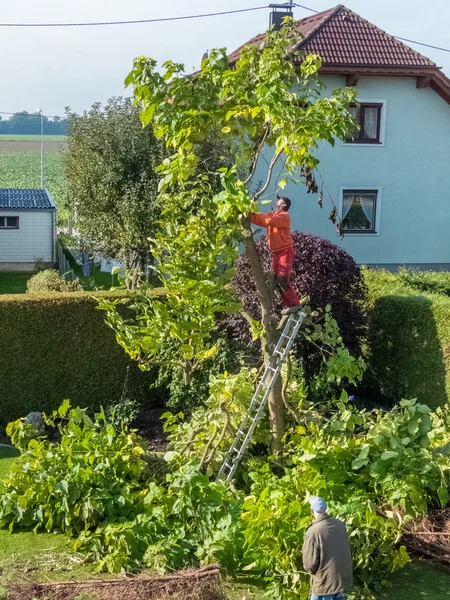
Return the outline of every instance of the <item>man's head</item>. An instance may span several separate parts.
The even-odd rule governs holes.
[[[321,515],[326,513],[327,511],[327,505],[324,499],[320,497],[316,496],[312,496],[309,498],[309,502],[311,507],[311,512],[314,516],[316,518]]]
[[[277,210],[282,211],[288,211],[291,205],[291,201],[290,199],[286,197],[282,197],[278,195],[277,196]]]

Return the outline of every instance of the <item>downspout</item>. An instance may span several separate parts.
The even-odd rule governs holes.
[[[52,268],[56,267],[55,266],[56,260],[56,235],[55,237],[56,229],[56,210],[55,208],[52,212]]]

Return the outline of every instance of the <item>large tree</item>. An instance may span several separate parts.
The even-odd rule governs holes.
[[[236,310],[236,303],[229,285],[233,273],[232,268],[223,272],[223,264],[232,262],[236,258],[238,244],[243,243],[252,271],[261,308],[261,338],[264,361],[266,365],[277,341],[277,322],[274,312],[274,294],[270,283],[266,280],[247,214],[257,211],[275,172],[282,188],[288,180],[308,179],[311,187],[311,171],[317,162],[312,153],[320,140],[334,144],[336,138],[345,139],[354,127],[349,108],[355,97],[353,89],[336,90],[328,97],[321,96],[318,75],[320,60],[318,56],[302,56],[294,50],[298,35],[291,20],[279,31],[268,31],[261,45],[250,45],[242,49],[239,59],[231,66],[224,50],[213,50],[202,64],[201,71],[193,76],[186,76],[183,65],[167,61],[159,73],[155,60],[144,58],[137,59],[126,82],[134,87],[136,102],[142,107],[141,118],[145,126],[151,124],[158,138],[162,138],[171,154],[161,167],[160,196],[166,208],[163,218],[163,229],[154,246],[160,260],[160,277],[166,284],[168,294],[165,302],[143,296],[137,308],[139,319],[134,325],[123,322],[110,305],[108,320],[117,331],[119,341],[129,353],[144,364],[157,358],[159,344],[169,336],[177,340],[178,350],[173,357],[192,369],[214,350],[208,337],[215,325],[217,312]],[[198,171],[199,156],[195,146],[219,129],[239,158],[232,166],[224,165],[221,170],[221,190],[217,193]],[[279,381],[268,403],[273,438],[272,451],[281,450],[285,424],[281,385]],[[265,181],[255,187],[254,174],[262,155],[268,162]]]
[[[112,98],[104,107],[99,103],[94,104],[90,110],[81,114],[66,110],[69,127],[68,150],[66,158],[66,171],[68,187],[67,207],[74,216],[76,228],[84,242],[93,250],[98,250],[108,256],[123,258],[128,266],[138,259],[141,263],[148,258],[149,250],[148,238],[155,233],[159,211],[157,207],[158,185],[159,177],[155,171],[163,157],[162,143],[154,135],[152,127],[143,128],[139,118],[139,110],[129,98]]]

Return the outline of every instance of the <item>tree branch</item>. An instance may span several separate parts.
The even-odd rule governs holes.
[[[218,432],[218,428],[217,424],[214,424],[214,429],[213,434],[208,443],[206,447],[200,463],[199,469],[201,470],[207,465],[206,461],[211,448],[213,444]]]
[[[201,432],[203,431],[203,427],[198,427],[198,428],[192,431],[188,439],[184,444],[185,447],[181,450],[180,455],[181,456],[186,453],[188,449],[192,446],[195,441],[196,436]]]
[[[224,425],[222,431],[216,444],[212,449],[211,453],[207,460],[207,465],[211,463],[214,457],[217,450],[225,439],[226,432],[230,425],[231,421],[231,417],[229,411],[226,409],[225,402],[222,402],[220,406],[221,411],[224,413],[225,419]]]
[[[286,377],[283,383],[282,390],[282,397],[284,405],[286,409],[291,415],[294,419],[297,424],[301,424],[299,416],[290,403],[287,397],[287,391],[289,383],[291,378],[292,370],[292,365],[291,358],[288,354],[287,359],[287,366]]]
[[[276,163],[282,154],[284,150],[279,150],[274,156],[271,161],[269,165],[268,171],[268,175],[265,183],[261,189],[253,196],[253,201],[256,202],[265,192],[269,186],[274,168]]]
[[[253,177],[256,170],[257,164],[263,148],[266,139],[270,129],[269,125],[267,125],[261,140],[259,144],[257,144],[255,148],[255,152],[252,161],[250,171],[248,177],[244,180],[244,185],[248,185],[251,181]]]

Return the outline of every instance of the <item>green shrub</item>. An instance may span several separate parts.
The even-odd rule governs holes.
[[[122,396],[128,370],[126,395],[128,399],[148,402],[157,395],[149,390],[152,379],[152,373],[142,373],[118,345],[113,332],[104,322],[104,314],[96,309],[97,303],[90,293],[76,292],[67,294],[21,295],[0,295],[0,321],[3,325],[0,341],[0,425],[4,426],[10,421],[26,415],[32,411],[51,413],[67,397],[75,403],[96,410],[102,405],[106,406],[117,403]],[[125,294],[121,292],[98,292],[97,296],[115,297]]]
[[[146,464],[142,457],[145,452],[143,441],[133,432],[124,427],[118,430],[106,417],[102,410],[92,421],[81,408],[71,409],[69,401],[65,401],[53,415],[45,418],[47,425],[54,427],[57,423],[61,439],[61,443],[51,443],[44,437],[28,441],[27,426],[21,419],[9,424],[7,430],[14,444],[22,450],[22,454],[14,463],[8,476],[0,485],[0,519],[11,528],[33,526],[49,531],[60,530],[70,535],[78,535],[83,531],[92,529],[105,520],[115,521],[131,517],[138,507],[140,492],[148,476]]]
[[[209,395],[209,385],[211,376],[216,376],[225,372],[232,373],[238,373],[242,367],[244,353],[248,360],[250,352],[244,350],[243,344],[236,340],[220,337],[224,334],[215,333],[213,337],[217,350],[213,357],[204,361],[191,375],[189,383],[185,383],[183,369],[171,360],[176,350],[176,341],[168,339],[160,350],[158,363],[162,364],[158,372],[158,377],[154,385],[167,390],[167,406],[176,410],[180,410],[186,413],[191,413],[198,405],[202,406]]]
[[[38,272],[29,279],[27,283],[27,294],[40,294],[56,292],[61,292],[82,291],[82,288],[75,282],[66,282],[64,278],[57,270],[51,269],[47,269]]]
[[[446,404],[450,398],[450,298],[447,294],[450,284],[450,274],[412,271],[403,270],[396,274],[365,269],[364,273],[370,299],[369,326],[367,344],[367,354],[368,370],[366,382],[380,391],[387,400],[393,403],[404,397],[415,397],[434,408]]]
[[[412,269],[410,270],[404,269],[399,270],[399,279],[416,290],[431,293],[435,293],[450,296],[450,272],[444,271],[435,272],[433,271],[421,271],[417,269]]]

